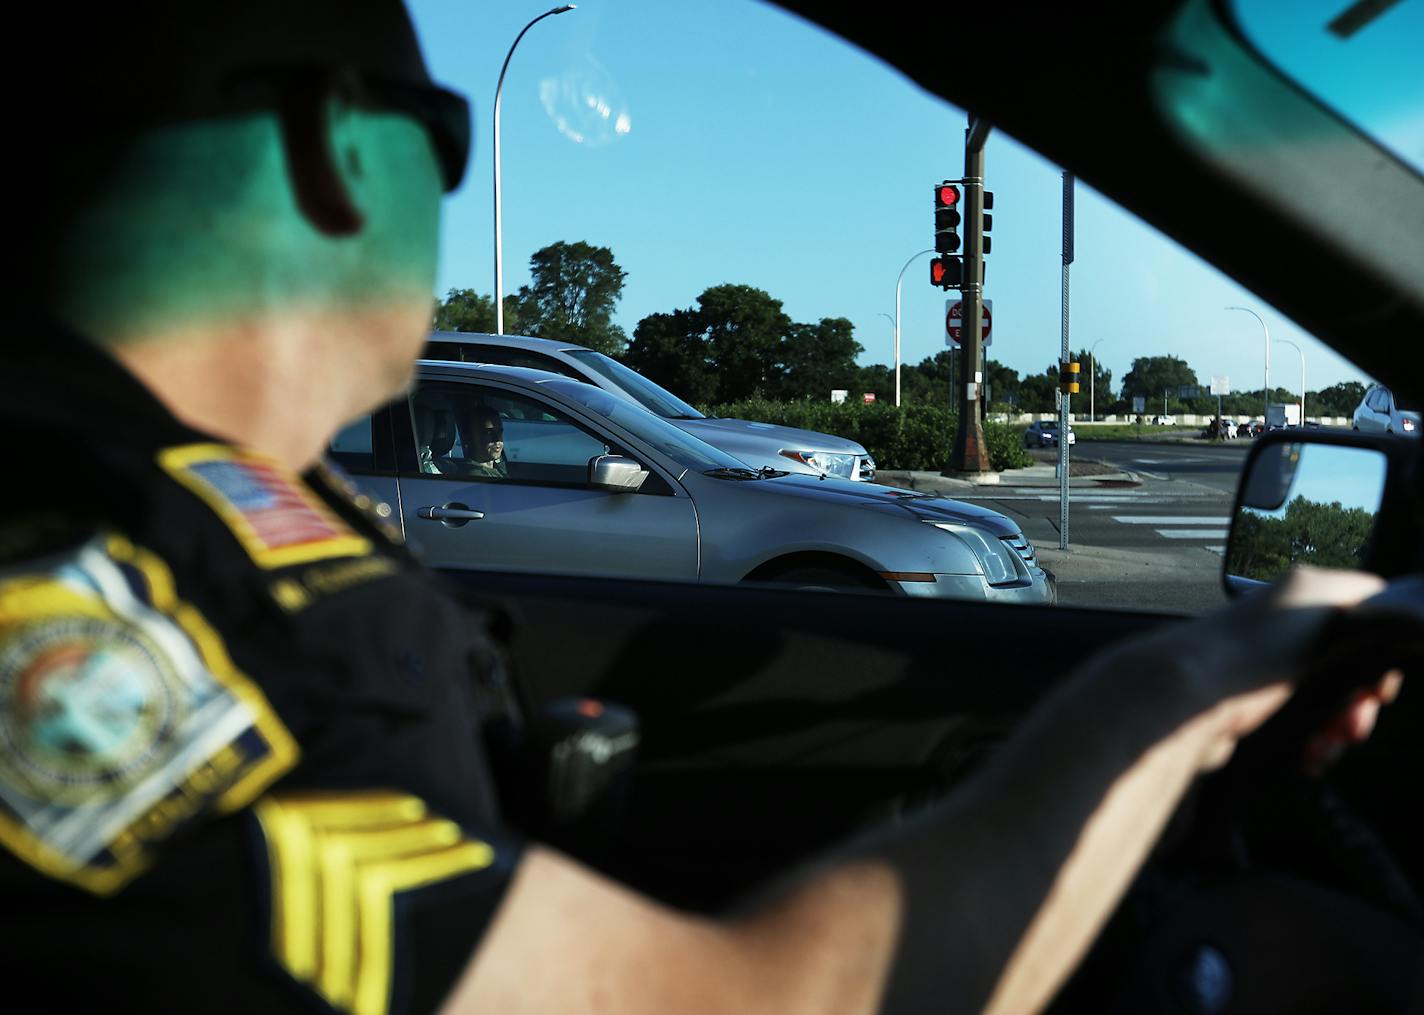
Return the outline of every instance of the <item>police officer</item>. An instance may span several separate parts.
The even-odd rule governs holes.
[[[391,538],[384,508],[356,497],[320,460],[334,430],[403,390],[428,327],[440,194],[460,181],[470,139],[464,102],[432,83],[398,4],[116,4],[51,29],[68,47],[45,87],[22,93],[36,157],[19,165],[26,314],[5,325],[0,431],[12,476],[0,521],[0,926],[6,1008],[381,1012],[449,1007],[468,1011],[873,1011],[876,1007],[1029,1010],[1045,1002],[1082,954],[1188,783],[1281,704],[1289,675],[1324,618],[1378,587],[1366,576],[1298,577],[1269,602],[1176,629],[1093,663],[1040,712],[967,790],[917,824],[846,846],[723,921],[674,912],[510,832],[497,813],[477,718],[494,656],[483,632]],[[1161,677],[1148,695],[1137,676],[1144,664]]]

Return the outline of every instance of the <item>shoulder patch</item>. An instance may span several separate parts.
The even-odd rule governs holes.
[[[0,844],[42,872],[100,894],[113,893],[148,866],[150,847],[202,812],[226,813],[246,805],[297,761],[297,744],[255,685],[234,667],[219,636],[192,606],[177,600],[169,570],[155,557],[115,536],[101,536],[21,573],[0,575]]]
[[[223,444],[193,444],[165,449],[158,454],[159,466],[211,507],[231,530],[254,561],[265,570],[337,557],[360,556],[374,552],[370,541],[355,532],[298,479],[268,457]]]
[[[421,799],[396,791],[293,793],[266,796],[252,808],[265,838],[271,882],[271,938],[274,955],[286,971],[340,1010],[361,1015],[381,1015],[389,1010],[396,962],[400,897],[406,892],[484,870],[495,864],[496,854],[492,845],[467,837],[457,824],[429,812]]]

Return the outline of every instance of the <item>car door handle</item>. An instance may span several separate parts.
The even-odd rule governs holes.
[[[422,519],[439,521],[451,527],[459,527],[473,520],[480,520],[484,518],[484,512],[472,509],[461,503],[452,502],[441,506],[424,506],[417,509],[417,516]]]

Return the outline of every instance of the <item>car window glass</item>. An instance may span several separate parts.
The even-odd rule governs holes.
[[[700,419],[704,415],[689,404],[659,385],[604,354],[591,350],[569,350],[569,355],[577,359],[585,366],[611,381],[621,390],[655,414],[666,419]]]
[[[372,437],[373,419],[369,416],[364,416],[349,424],[337,433],[331,440],[328,450],[334,460],[349,471],[366,471],[374,468],[374,461]]]
[[[545,382],[660,458],[697,473],[743,469],[774,426],[858,443],[876,460],[875,485],[853,493],[834,475],[810,491],[801,475],[746,483],[797,492],[774,503],[803,513],[786,526],[788,546],[808,530],[813,504],[907,519],[912,528],[933,529],[907,509],[914,495],[938,494],[941,510],[975,518],[982,531],[1023,540],[1056,577],[1059,603],[1189,613],[1222,605],[1221,568],[1237,477],[1256,433],[1285,418],[1348,429],[1373,380],[1254,293],[1078,179],[1073,183],[1075,256],[1063,264],[1064,171],[993,123],[985,141],[984,181],[995,198],[985,270],[984,361],[970,364],[952,333],[961,292],[932,285],[936,184],[964,179],[966,115],[868,54],[769,4],[676,4],[627,0],[541,22],[522,44],[504,93],[503,128],[517,157],[503,165],[510,230],[503,233],[506,325],[587,348],[566,353],[608,383]],[[511,12],[479,27],[464,7],[439,0],[411,0],[434,74],[473,95],[489,90],[474,68],[498,64],[525,22]],[[491,277],[488,188],[468,186],[446,201],[447,243],[436,291],[466,290]],[[970,483],[950,468],[966,390],[977,375],[982,446],[998,484]],[[888,574],[951,566],[896,556],[916,535],[876,542],[863,516],[851,516],[843,553]],[[1069,393],[1069,504],[1059,504],[1060,344],[1066,327],[1079,390]],[[584,269],[601,271],[606,317],[586,314],[591,288],[569,284]],[[797,437],[783,440],[755,464],[805,464]],[[718,532],[711,503],[698,506],[705,533]],[[1214,419],[1257,421],[1233,436]],[[953,593],[923,584],[901,590],[911,595]],[[694,234],[674,228],[696,206]],[[892,486],[900,501],[873,497]],[[1063,112],[1090,122],[1090,109]]]
[[[675,461],[684,468],[701,472],[719,469],[747,469],[745,463],[698,439],[635,403],[592,386],[552,380],[548,386],[612,421]]]
[[[446,384],[437,382],[420,385],[410,399],[421,473],[465,480],[573,485],[586,485],[590,460],[601,455],[622,453],[615,446],[585,429],[552,406],[525,396],[480,384]]]

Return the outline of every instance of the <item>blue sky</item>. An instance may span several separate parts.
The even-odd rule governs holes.
[[[849,317],[865,350],[861,362],[891,362],[895,279],[907,259],[933,244],[932,184],[962,175],[964,114],[876,60],[779,9],[750,0],[586,0],[577,10],[542,21],[523,39],[511,63],[501,103],[505,292],[527,282],[531,252],[560,239],[609,246],[628,275],[616,319],[629,333],[646,314],[692,305],[706,287],[728,282],[758,286],[781,300],[794,320]],[[1275,338],[1291,339],[1305,349],[1309,389],[1366,376],[1256,297],[1079,182],[1075,263],[1071,270],[1071,330],[1074,349],[1098,342],[1097,355],[1118,382],[1135,356],[1172,354],[1187,360],[1205,385],[1213,374],[1229,375],[1233,390],[1260,388],[1263,369],[1262,329],[1250,315],[1221,309],[1234,303],[1258,310]],[[1060,169],[997,131],[986,148],[986,176],[996,202],[985,293],[995,302],[994,358],[1023,373],[1040,371],[1057,358],[1060,338]],[[475,111],[476,154],[464,184],[446,203],[438,292],[454,287],[493,291],[491,111],[500,64],[520,29],[549,5],[512,0],[476,6],[465,0],[409,0],[433,75],[470,98]],[[902,290],[902,360],[911,364],[942,349],[945,294],[928,283],[928,256],[910,265]],[[1289,346],[1273,345],[1271,383],[1296,389],[1300,360]]]

